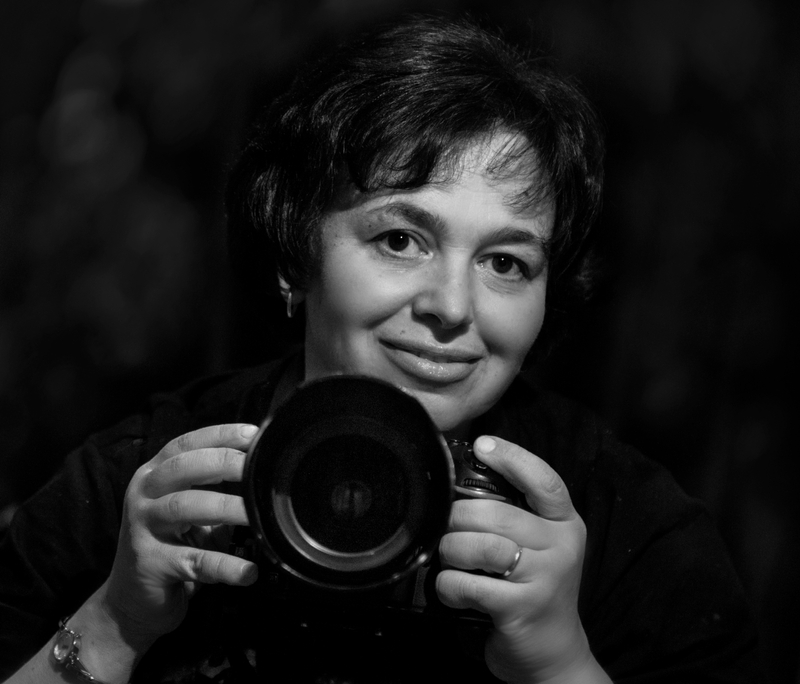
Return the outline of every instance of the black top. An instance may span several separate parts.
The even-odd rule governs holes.
[[[587,525],[587,543],[579,603],[580,615],[595,657],[615,682],[759,682],[755,633],[744,596],[715,528],[701,504],[685,495],[663,468],[617,440],[593,414],[565,399],[535,389],[517,379],[499,403],[475,424],[475,434],[492,434],[514,442],[548,461],[566,482],[576,509]],[[53,636],[60,618],[73,612],[108,576],[114,557],[124,494],[133,472],[176,436],[206,425],[240,421],[259,424],[266,415],[281,370],[276,363],[258,368],[199,381],[174,394],[154,397],[149,410],[89,439],[84,446],[69,455],[61,472],[18,510],[0,548],[0,679],[8,677]],[[494,681],[483,664],[479,638],[459,620],[432,621],[410,613],[369,630],[353,623],[311,623],[265,594],[266,572],[254,588],[206,587],[192,599],[188,617],[176,631],[160,639],[140,664],[134,681],[247,681],[256,648],[261,681],[355,682]]]

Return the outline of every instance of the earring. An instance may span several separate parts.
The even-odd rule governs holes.
[[[293,292],[292,288],[288,288],[288,292],[286,294],[286,313],[288,318],[291,319],[293,316],[293,307],[292,302],[293,296]]]
[[[288,318],[293,318],[293,288],[283,278],[279,276],[279,287],[281,295],[286,304],[286,314]]]

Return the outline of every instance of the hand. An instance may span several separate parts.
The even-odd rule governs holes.
[[[538,457],[511,443],[494,437],[480,437],[474,445],[476,455],[523,493],[533,513],[499,501],[475,499],[455,501],[448,531],[440,542],[440,554],[444,570],[437,576],[437,592],[443,604],[456,608],[474,608],[489,614],[495,626],[486,649],[486,663],[495,676],[508,682],[579,681],[571,677],[588,663],[595,665],[577,611],[577,605],[586,535],[585,525],[573,506],[565,484],[554,470]]]
[[[252,425],[230,424],[209,427],[185,434],[171,441],[151,460],[136,471],[126,491],[121,529],[113,568],[104,588],[104,607],[126,634],[126,638],[147,648],[156,638],[176,628],[184,618],[189,599],[201,584],[218,583],[249,586],[258,578],[256,564],[223,552],[231,525],[248,525],[243,497],[192,488],[196,486],[241,481],[246,451],[258,430]]]

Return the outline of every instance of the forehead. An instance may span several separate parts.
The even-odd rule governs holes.
[[[496,131],[471,140],[444,155],[425,183],[416,187],[394,187],[390,185],[371,191],[361,191],[346,178],[342,177],[331,210],[343,210],[356,207],[383,197],[412,194],[417,190],[438,188],[445,191],[455,186],[469,184],[477,179],[482,183],[495,190],[508,210],[521,218],[536,218],[553,210],[549,177],[540,167],[538,155],[523,135],[505,131]]]
[[[466,176],[477,177],[501,194],[506,207],[523,218],[534,218],[551,211],[549,180],[540,167],[538,155],[523,135],[507,132],[499,132],[473,142],[456,158],[449,181],[458,182]]]

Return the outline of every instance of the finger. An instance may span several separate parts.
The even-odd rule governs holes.
[[[552,523],[530,512],[503,502],[481,499],[466,499],[454,501],[451,511],[448,532],[481,532],[495,534],[506,538],[521,546],[535,550],[542,550],[553,546],[561,532],[553,528]]]
[[[233,423],[205,427],[182,435],[167,443],[156,457],[156,462],[162,462],[173,456],[184,452],[195,451],[201,449],[226,447],[243,451],[247,450],[258,432],[258,428],[254,425],[241,423]]]
[[[450,569],[445,569],[437,574],[435,583],[437,596],[444,605],[451,608],[484,610],[483,603],[476,599],[477,592],[475,590],[474,576],[462,571]]]
[[[144,493],[152,498],[157,498],[173,492],[189,488],[193,486],[217,484],[223,481],[235,482],[241,481],[246,457],[244,452],[229,448],[209,448],[179,453],[161,462],[149,473],[144,485]]]
[[[439,548],[440,556],[443,566],[465,570],[478,570],[497,575],[502,575],[519,561],[518,551],[522,548],[515,542],[499,535],[473,532],[456,532],[445,534],[441,539]]]
[[[554,469],[542,459],[512,443],[496,437],[481,436],[474,443],[475,454],[483,462],[508,480],[510,484],[523,493],[529,506],[540,516],[547,519],[561,521],[571,520],[577,516],[566,486],[562,479]]]
[[[184,531],[191,525],[249,525],[243,497],[204,490],[184,490],[157,498],[148,508],[148,516],[155,530]]]
[[[212,526],[191,526],[187,532],[182,535],[184,539],[188,541],[187,545],[211,550],[224,551],[230,553],[232,537],[235,527],[230,525],[214,525]]]
[[[258,569],[255,563],[222,552],[186,547],[182,553],[172,556],[175,576],[182,581],[209,584],[221,583],[238,586],[247,586],[252,584],[256,581],[258,574]]]
[[[436,577],[436,593],[443,604],[451,608],[479,610],[486,613],[493,614],[507,610],[508,605],[518,600],[516,592],[519,585],[503,580],[454,569],[444,569]]]

